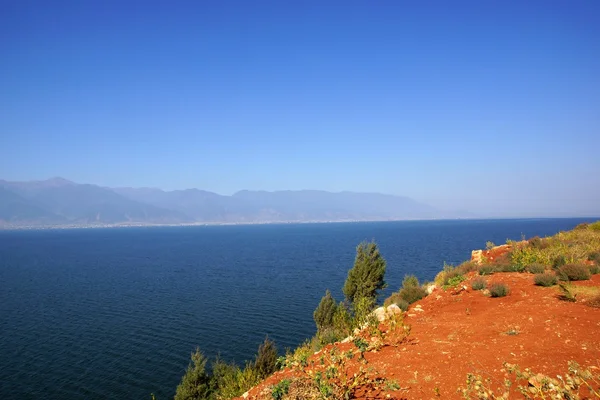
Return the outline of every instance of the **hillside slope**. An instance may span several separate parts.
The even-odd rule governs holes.
[[[512,398],[524,398],[519,390],[526,390],[532,398],[551,398],[548,391],[565,389],[557,376],[562,376],[572,392],[578,392],[568,380],[567,374],[579,374],[582,399],[590,395],[586,382],[600,395],[600,221],[546,238],[534,238],[528,241],[514,242],[482,252],[483,256],[454,268],[447,268],[436,277],[436,285],[427,286],[432,294],[410,305],[407,312],[389,316],[383,322],[370,325],[347,340],[327,345],[314,354],[307,344],[287,356],[284,368],[244,394],[240,399],[316,399],[337,398],[380,399],[493,398],[491,391],[499,398],[505,393]],[[516,365],[522,372],[529,368],[535,374],[519,380],[511,369]],[[500,292],[492,288],[496,283],[510,289],[506,296],[493,297]],[[546,278],[550,277],[549,288],[534,284],[543,273]],[[505,378],[513,382],[510,390],[504,386]],[[548,386],[548,379],[556,379],[552,386]],[[472,384],[468,386],[467,379],[470,375]],[[582,368],[568,364],[577,362]]]

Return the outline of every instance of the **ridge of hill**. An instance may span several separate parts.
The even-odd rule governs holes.
[[[61,178],[54,178],[46,180],[23,182],[0,181],[0,227],[83,226],[160,225],[238,223],[323,222],[358,221],[374,221],[471,217],[468,213],[443,212],[407,197],[370,193],[341,192],[337,193],[313,190],[265,192],[244,190],[228,196],[197,189],[166,191],[150,188],[111,188],[88,184],[80,184]]]

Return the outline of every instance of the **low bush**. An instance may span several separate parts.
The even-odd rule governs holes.
[[[548,287],[556,285],[558,281],[558,279],[555,274],[545,273],[538,273],[540,274],[535,274],[534,279],[534,281],[535,285],[539,286]]]
[[[557,275],[560,280],[565,281],[573,281],[586,280],[590,279],[591,274],[588,266],[583,264],[568,264],[560,267],[557,271]]]
[[[485,279],[481,278],[475,278],[472,282],[471,286],[473,290],[482,290],[486,288],[487,284]]]
[[[479,275],[485,276],[487,275],[491,275],[497,272],[496,267],[492,265],[484,265],[480,267],[478,271]]]
[[[593,230],[594,231],[600,232],[600,221],[597,221],[589,225],[589,229]]]
[[[495,283],[491,285],[489,289],[491,297],[503,297],[507,295],[510,292],[508,286],[504,284],[500,283]]]
[[[528,244],[532,247],[535,248],[542,249],[547,247],[547,242],[542,239],[538,236],[536,236],[528,240]]]
[[[593,265],[589,266],[589,270],[591,275],[593,275],[600,274],[600,265],[594,264],[596,265]]]
[[[462,282],[466,279],[463,275],[456,275],[448,280],[445,286],[449,287],[453,287],[456,286]]]
[[[588,256],[588,260],[593,262],[597,264],[598,265],[600,265],[600,251],[594,251],[596,252],[591,252]]]
[[[557,269],[566,264],[567,262],[566,257],[563,255],[557,255],[552,261],[552,265],[553,269]]]
[[[403,288],[411,287],[415,287],[419,286],[419,282],[417,277],[414,275],[406,275],[403,280],[402,285]]]
[[[271,394],[273,399],[276,400],[281,400],[285,397],[284,396],[288,394],[291,382],[292,381],[288,379],[284,379],[272,387],[272,391]]]
[[[510,264],[506,265],[502,265],[496,268],[501,272],[516,272],[520,273],[525,271],[525,266],[518,264]]]
[[[546,268],[545,267],[544,265],[538,263],[534,263],[532,264],[531,264],[526,267],[526,271],[533,274],[540,274],[544,273]]]
[[[401,299],[402,299],[408,303],[411,304],[427,296],[427,291],[419,286],[408,286],[410,287],[405,287],[401,289],[398,293]]]

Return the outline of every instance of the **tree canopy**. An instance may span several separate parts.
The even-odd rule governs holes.
[[[384,278],[386,269],[386,261],[380,253],[376,242],[361,242],[356,249],[356,256],[353,268],[349,270],[347,278],[343,288],[343,292],[347,299],[354,304],[360,299],[367,299],[374,303],[376,302],[378,291],[386,287]]]

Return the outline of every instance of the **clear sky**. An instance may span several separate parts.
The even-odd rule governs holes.
[[[149,0],[55,1],[1,0],[0,5],[0,179],[29,180],[59,176],[79,182],[113,186],[144,186],[172,189],[196,187],[228,195],[240,189],[309,189],[367,191],[404,195],[444,208],[519,215],[600,213],[600,1],[520,1],[155,1]]]

